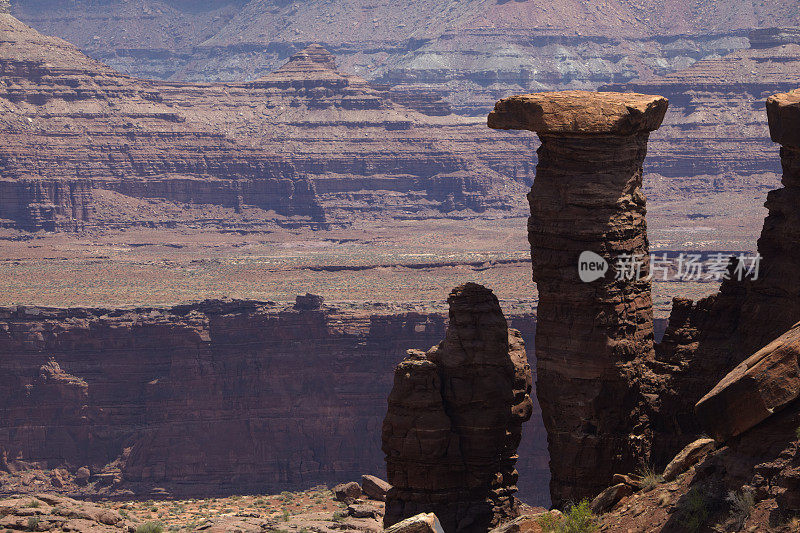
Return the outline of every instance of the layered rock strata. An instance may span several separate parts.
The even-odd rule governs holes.
[[[325,222],[328,211],[347,219],[357,216],[434,216],[453,211],[518,208],[518,193],[531,179],[532,167],[524,154],[524,143],[512,136],[491,139],[476,120],[452,115],[442,100],[430,95],[395,95],[384,88],[373,88],[363,79],[338,71],[332,54],[315,44],[299,52],[275,72],[248,83],[188,84],[155,82],[128,77],[88,58],[67,42],[37,33],[8,14],[0,14],[0,80],[0,193],[0,222],[30,229],[66,229],[91,223],[94,211],[92,189],[106,189],[138,198],[163,198],[179,204],[212,204],[238,210],[250,205],[275,214],[272,219],[281,223],[287,216],[315,226]],[[488,151],[482,142],[495,146]]]
[[[0,192],[0,217],[28,229],[58,229],[88,223],[93,215],[91,188],[110,189],[141,197],[161,197],[178,202],[207,203],[236,207],[245,202],[285,216],[303,216],[319,221],[324,216],[308,180],[298,175],[288,160],[264,150],[238,143],[199,120],[190,120],[165,102],[151,83],[124,76],[80,53],[75,47],[60,39],[42,35],[7,14],[0,14],[0,78],[3,82],[0,91]]]
[[[383,450],[386,455],[388,481],[393,486],[387,496],[384,523],[386,527],[422,512],[434,512],[447,532],[484,532],[504,519],[516,517],[518,505],[514,497],[518,475],[515,466],[522,425],[532,415],[531,376],[520,332],[509,329],[494,293],[482,286],[469,283],[453,290],[448,298],[450,322],[443,342],[426,352],[410,351],[408,357],[397,366],[382,431]]]
[[[247,83],[205,84],[172,83],[159,85],[159,93],[165,101],[194,121],[209,121],[220,131],[242,143],[277,153],[291,161],[297,170],[312,179],[327,211],[333,215],[368,217],[402,210],[406,213],[447,212],[469,209],[479,211],[492,207],[507,208],[515,203],[515,194],[530,182],[533,168],[526,156],[525,141],[510,135],[492,138],[476,120],[453,115],[441,99],[411,91],[400,96],[382,87],[373,87],[362,78],[338,69],[334,55],[320,45],[311,45],[295,54],[277,70]]]
[[[796,530],[785,518],[800,512],[800,449],[797,429],[800,424],[800,339],[798,335],[800,275],[796,268],[798,244],[796,206],[800,198],[798,158],[800,115],[800,90],[768,97],[767,112],[772,140],[782,144],[783,187],[769,193],[766,205],[769,211],[757,246],[762,260],[755,266],[733,258],[719,293],[697,302],[677,298],[663,342],[657,347],[655,359],[649,363],[658,384],[650,417],[654,436],[653,463],[664,464],[663,459],[677,452],[679,442],[690,442],[704,431],[716,439],[720,449],[704,458],[687,476],[679,476],[667,490],[686,495],[688,488],[719,504],[708,518],[708,523],[720,522],[738,513],[740,522],[730,530]],[[649,513],[666,514],[669,520],[664,529],[686,525],[686,505],[684,495],[676,503],[664,498],[668,510],[637,508],[649,524],[643,530],[656,531]],[[731,504],[748,496],[752,501],[745,514]],[[619,516],[638,505],[630,501],[619,510]]]
[[[551,457],[551,495],[555,506],[594,495],[608,486],[614,473],[634,471],[639,463],[649,460],[649,439],[643,413],[639,412],[638,363],[653,356],[653,328],[644,196],[642,192],[642,168],[649,133],[659,127],[667,109],[667,99],[650,95],[572,91],[515,96],[499,101],[487,121],[491,128],[533,130],[541,139],[536,179],[528,196],[531,212],[528,227],[533,264],[533,277],[539,292],[537,339],[537,394],[542,408]],[[580,281],[578,265],[590,252],[600,269],[595,280]]]
[[[378,474],[385,469],[379,433],[392,383],[391,372],[406,348],[426,348],[444,337],[448,316],[438,313],[339,311],[322,305],[314,295],[302,297],[294,308],[249,301],[212,301],[163,309],[61,309],[26,307],[0,309],[0,457],[0,471],[18,472],[0,483],[0,493],[25,480],[26,469],[61,471],[65,491],[87,495],[114,494],[129,490],[145,498],[155,486],[178,497],[303,489],[323,482],[331,486],[367,472]],[[537,403],[520,447],[523,497],[529,502],[547,506],[547,451]],[[529,314],[508,318],[532,344],[535,318]]]

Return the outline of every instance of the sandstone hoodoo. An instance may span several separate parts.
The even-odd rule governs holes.
[[[525,129],[537,132],[542,142],[535,181],[528,196],[531,212],[528,228],[533,264],[533,278],[539,290],[538,323],[536,339],[537,371],[537,393],[542,409],[551,455],[551,496],[555,505],[595,495],[609,485],[614,473],[632,472],[648,453],[647,439],[640,436],[643,428],[637,428],[637,387],[629,377],[637,361],[651,357],[653,350],[653,324],[644,196],[642,192],[642,169],[649,133],[660,126],[669,103],[663,97],[637,94],[570,91],[515,96],[499,101],[487,121],[492,129]],[[579,259],[584,252],[591,253],[600,266],[607,265],[594,280],[582,281],[579,275]]]
[[[509,329],[494,293],[480,285],[469,283],[453,289],[448,300],[451,318],[444,341],[426,352],[413,349],[397,367],[382,431],[383,450],[386,454],[388,481],[392,486],[386,498],[385,527],[420,513],[434,512],[447,532],[485,532],[492,526],[517,515],[519,505],[514,496],[518,476],[515,466],[522,425],[531,415],[531,375],[522,340],[518,331]]]

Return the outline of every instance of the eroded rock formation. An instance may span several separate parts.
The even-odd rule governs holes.
[[[667,108],[667,99],[650,95],[570,91],[516,96],[499,101],[487,120],[491,128],[533,130],[541,139],[536,179],[528,197],[531,209],[528,227],[533,264],[533,275],[539,294],[537,337],[537,394],[541,405],[551,454],[551,495],[555,505],[593,496],[608,486],[614,473],[630,472],[649,457],[649,440],[643,413],[639,412],[638,362],[653,358],[653,328],[644,196],[642,192],[642,168],[649,133],[659,127]],[[596,280],[585,282],[579,278],[579,258],[587,251],[609,266]]]
[[[238,143],[199,121],[191,121],[165,102],[154,85],[122,75],[82,54],[72,45],[60,39],[42,35],[7,14],[0,14],[0,76],[3,82],[0,91],[0,193],[0,216],[28,229],[68,229],[91,221],[93,212],[91,188],[106,188],[141,197],[162,197],[179,202],[212,203],[235,208],[246,202],[287,216],[303,216],[319,221],[323,214],[308,180],[298,176],[286,158]]]
[[[392,380],[390,373],[407,347],[426,348],[443,338],[448,317],[439,313],[340,311],[320,305],[291,307],[244,301],[211,301],[165,309],[58,309],[31,307],[0,308],[0,471],[22,472],[0,481],[0,492],[14,491],[15,483],[24,481],[26,469],[62,471],[63,488],[52,488],[78,494],[114,494],[127,489],[147,498],[154,486],[178,496],[293,490],[359,478],[363,472],[378,474],[385,468],[379,433]],[[523,473],[522,495],[528,502],[546,505],[547,455],[543,429],[538,421],[527,424],[518,467]],[[521,314],[508,318],[533,343],[534,316]]]
[[[522,425],[532,415],[531,376],[521,336],[517,331],[509,329],[494,293],[482,286],[470,283],[453,289],[449,298],[450,321],[444,341],[425,353],[414,349],[397,367],[382,431],[383,450],[386,454],[388,480],[392,487],[387,496],[385,527],[422,512],[434,512],[447,532],[484,532],[504,519],[516,517],[517,503],[514,497],[518,475],[515,466]]]
[[[800,116],[800,90],[771,96],[766,102],[772,140],[782,144],[783,188],[770,192],[766,204],[769,210],[757,248],[762,257],[758,268],[740,278],[742,262],[734,259],[719,293],[696,303],[677,298],[664,339],[656,350],[656,358],[649,363],[660,385],[653,399],[650,418],[654,435],[653,455],[656,465],[669,453],[676,454],[676,445],[705,432],[716,439],[717,451],[701,450],[698,465],[681,476],[669,471],[695,447],[705,447],[709,440],[695,441],[671,462],[664,477],[670,481],[665,493],[644,504],[646,495],[635,496],[602,520],[608,529],[635,528],[644,531],[663,531],[686,526],[691,514],[691,501],[702,495],[707,511],[700,524],[716,523],[727,530],[796,531],[797,523],[786,519],[800,511],[800,434],[800,338],[798,334],[800,275],[796,268],[798,248],[796,205],[800,201],[798,159]]]
[[[351,216],[435,215],[456,210],[517,207],[516,195],[530,179],[532,169],[520,141],[511,135],[493,140],[475,120],[451,115],[442,101],[429,95],[418,102],[412,92],[401,98],[358,77],[339,72],[331,53],[315,44],[299,52],[277,71],[248,83],[210,84],[170,84],[127,77],[87,57],[66,41],[42,35],[7,14],[0,14],[0,78],[3,83],[0,96],[0,223],[31,229],[75,229],[93,221],[121,222],[92,216],[100,212],[91,190],[102,189],[137,198],[162,198],[181,204],[212,204],[240,212],[246,205],[277,214],[272,221],[321,225],[329,212],[348,220]],[[122,208],[116,218],[129,223]]]

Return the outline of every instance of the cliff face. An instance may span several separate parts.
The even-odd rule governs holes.
[[[603,86],[600,90],[616,90],[661,94],[669,98],[671,107],[662,127],[652,135],[648,155],[648,172],[664,177],[652,189],[657,202],[670,193],[686,197],[690,195],[752,190],[765,191],[771,189],[780,172],[774,146],[770,141],[766,114],[760,102],[768,95],[793,89],[800,85],[800,38],[795,31],[774,29],[753,31],[749,36],[750,48],[699,61],[688,68],[661,76],[645,76],[627,83]]]
[[[511,135],[492,139],[475,121],[450,114],[448,105],[430,94],[371,87],[364,79],[338,72],[332,55],[320,46],[309,46],[272,74],[249,83],[201,85],[155,83],[128,77],[88,58],[66,41],[41,35],[9,15],[1,15],[0,29],[5,37],[0,45],[1,111],[0,183],[8,193],[0,204],[0,217],[29,229],[64,229],[89,222],[93,214],[91,188],[107,189],[138,198],[164,198],[175,203],[214,204],[240,211],[245,204],[305,223],[319,224],[326,220],[326,212],[347,222],[355,215],[393,216],[414,213],[435,216],[457,210],[509,209],[517,205],[515,194],[531,179],[532,168],[520,149],[525,143]],[[480,143],[492,143],[489,151]]]
[[[92,211],[90,187],[122,189],[133,194],[156,195],[139,190],[134,183],[155,180],[183,179],[184,196],[172,195],[170,189],[160,191],[168,199],[193,202],[214,200],[193,187],[207,180],[217,183],[217,188],[227,192],[227,204],[248,203],[285,215],[322,216],[314,195],[308,196],[309,184],[296,176],[291,164],[282,158],[236,143],[199,122],[191,122],[164,103],[154,87],[120,74],[84,56],[69,43],[37,33],[9,15],[0,15],[0,76],[4,81],[0,96],[0,134],[3,140],[0,150],[0,180],[8,194],[0,205],[0,216],[32,229],[51,229],[89,221]]]
[[[769,210],[758,245],[762,263],[750,275],[737,279],[741,263],[734,260],[730,266],[731,279],[724,281],[718,294],[698,302],[676,300],[665,336],[650,365],[661,380],[662,389],[654,391],[651,416],[661,461],[704,432],[717,441],[694,458],[697,466],[687,463],[667,479],[668,485],[648,497],[644,491],[622,500],[613,511],[602,517],[602,525],[609,530],[671,531],[681,527],[710,527],[725,531],[797,531],[800,481],[800,325],[800,313],[797,306],[799,281],[795,267],[796,223],[793,217],[797,200],[800,90],[768,97],[767,112],[772,140],[780,144],[784,187],[770,193],[766,204]],[[688,445],[667,467],[667,471],[687,455],[696,442]]]
[[[447,319],[439,314],[393,314],[342,313],[326,308],[286,310],[254,302],[209,302],[166,309],[119,310],[18,308],[0,310],[0,364],[5,378],[0,386],[0,445],[10,465],[40,464],[45,468],[65,467],[73,475],[81,465],[90,467],[89,490],[102,493],[129,489],[143,496],[156,486],[182,496],[305,488],[320,483],[333,484],[371,472],[380,474],[384,468],[380,445],[380,426],[391,384],[391,370],[407,347],[427,347],[444,336]],[[540,482],[548,478],[542,429],[533,422],[521,446],[524,497],[535,503],[548,503]],[[532,317],[514,317],[514,323],[532,335]]]
[[[405,210],[415,212],[430,210],[445,212],[467,209],[479,211],[492,207],[506,208],[515,204],[513,195],[532,177],[532,168],[524,153],[524,140],[507,135],[493,139],[476,121],[450,114],[445,102],[426,93],[407,92],[400,95],[384,88],[370,86],[364,79],[338,71],[334,56],[322,46],[312,45],[292,56],[288,62],[272,73],[245,84],[190,85],[175,83],[159,86],[159,93],[166,102],[194,121],[210,123],[220,132],[236,140],[284,156],[302,174],[311,178],[327,212],[334,217],[363,217]]]
[[[453,290],[448,298],[450,321],[444,341],[425,353],[413,349],[394,371],[394,382],[382,428],[382,448],[386,454],[387,476],[392,488],[387,495],[384,522],[386,527],[423,512],[434,512],[447,532],[482,532],[518,515],[518,505],[514,497],[518,475],[515,465],[522,426],[531,416],[531,375],[521,335],[508,327],[496,297],[491,291],[480,285],[469,283]]]

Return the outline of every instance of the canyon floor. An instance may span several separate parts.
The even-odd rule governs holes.
[[[102,501],[91,503],[45,494],[22,495],[0,500],[0,525],[13,530],[42,531],[61,526],[65,529],[81,527],[80,531],[156,531],[159,525],[162,531],[248,532],[272,531],[279,532],[302,531],[306,532],[357,531],[382,531],[383,502],[365,498],[350,505],[336,500],[332,491],[323,485],[305,491],[258,495],[235,495],[224,498],[174,500],[120,501]]]
[[[112,226],[92,228],[77,234],[0,230],[0,305],[80,306],[109,307],[165,306],[208,298],[238,298],[292,303],[296,295],[311,292],[323,296],[327,303],[346,309],[380,307],[426,311],[444,309],[444,295],[450,287],[472,280],[494,289],[506,312],[529,312],[536,307],[537,295],[530,274],[530,254],[523,211],[482,213],[462,212],[459,217],[420,220],[389,218],[362,219],[325,230],[283,228],[263,216],[265,211],[248,207],[240,213],[218,206],[187,206],[154,199],[135,201],[141,226],[116,231]],[[752,251],[762,224],[765,192],[750,190],[742,192],[711,195],[679,195],[651,203],[649,232],[653,251]],[[717,282],[669,281],[654,284],[654,300],[658,317],[668,315],[673,296],[696,298],[715,292]],[[183,218],[174,216],[172,209],[181,209]]]

